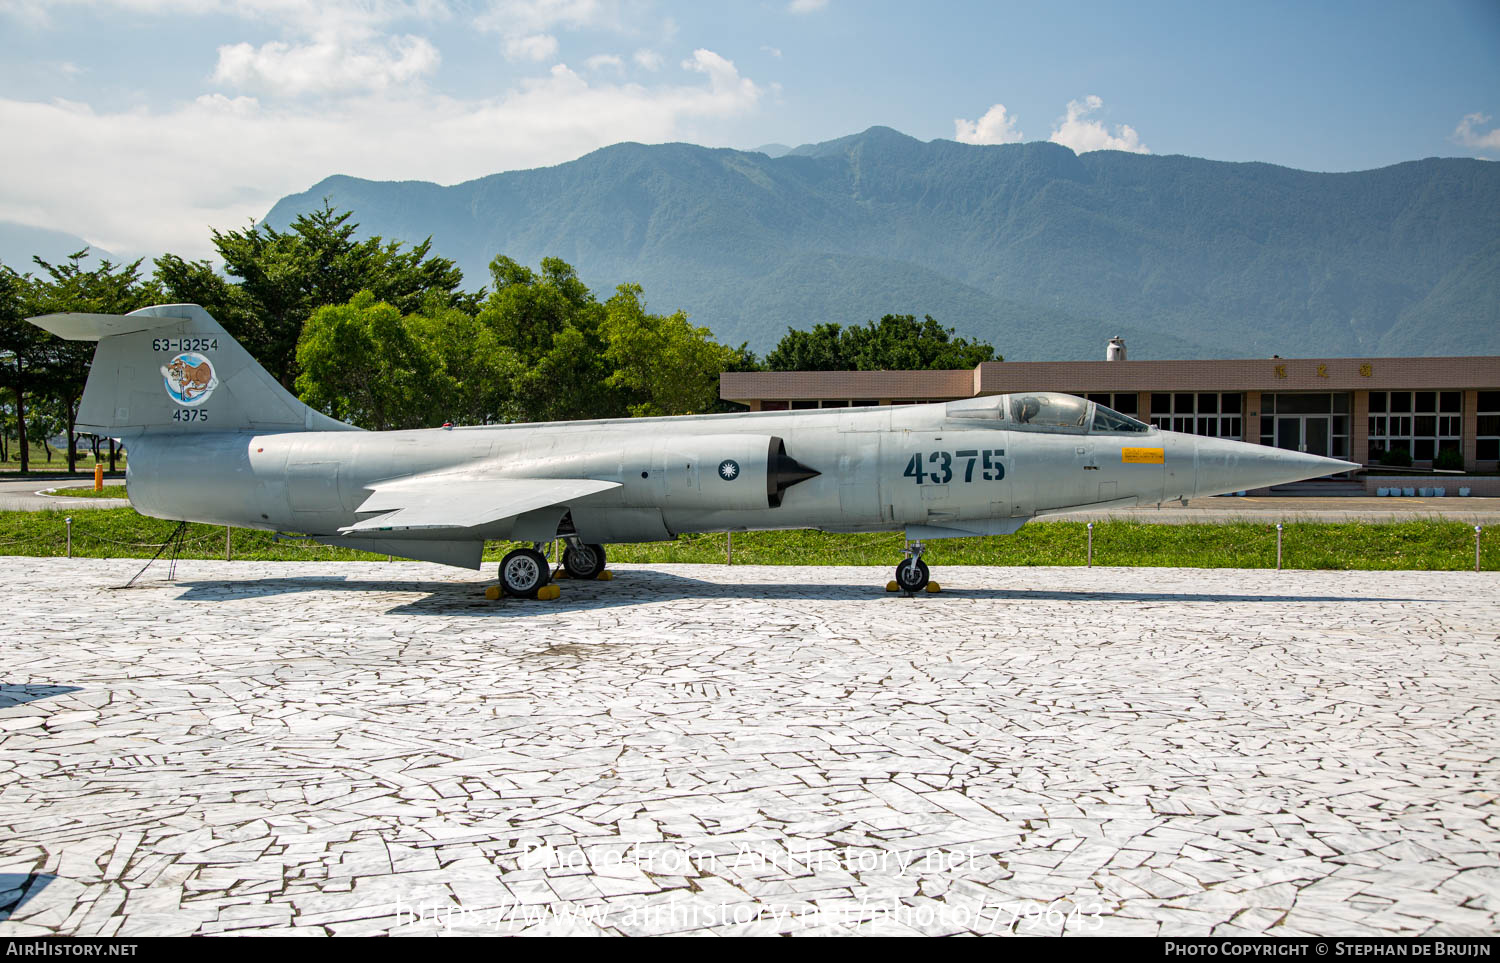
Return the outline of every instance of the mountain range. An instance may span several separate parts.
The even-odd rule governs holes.
[[[83,238],[65,232],[8,221],[0,221],[0,263],[20,273],[38,274],[39,270],[32,257],[37,256],[55,265],[65,263],[69,255],[85,249],[89,250],[89,258],[84,264],[85,269],[91,269],[105,258],[118,263],[119,259],[103,248],[92,246]],[[145,273],[150,274],[149,261],[142,265]]]
[[[1009,360],[1102,359],[1107,338],[1125,336],[1132,358],[1500,354],[1500,164],[1474,159],[1427,159],[1353,173],[1314,173],[1270,165],[1105,151],[1081,154],[1046,142],[985,146],[917,139],[877,126],[850,137],[789,149],[771,144],[761,151],[621,143],[553,167],[499,173],[452,186],[333,176],[274,205],[265,222],[279,228],[325,202],[354,211],[362,232],[412,242],[432,236],[435,251],[458,262],[472,287],[488,281],[487,263],[500,252],[528,265],[552,255],[570,262],[597,292],[639,281],[653,311],[685,310],[723,341],[766,351],[791,326],[804,328],[822,320],[856,324],[889,313],[930,314],[961,334],[988,340]]]

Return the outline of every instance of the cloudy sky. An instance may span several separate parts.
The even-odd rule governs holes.
[[[1052,139],[1076,150],[1124,149],[1335,171],[1363,169],[1429,156],[1500,157],[1500,3],[1495,0],[1252,0],[1130,0],[1033,3],[847,0],[322,0],[0,0],[0,220],[70,231],[117,253],[207,255],[209,227],[236,228],[331,173],[453,183],[503,170],[558,163],[621,140],[741,147],[826,140],[881,123],[920,138],[995,143]]]

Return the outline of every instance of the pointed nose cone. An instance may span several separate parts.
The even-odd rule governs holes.
[[[1196,474],[1195,495],[1204,496],[1266,487],[1329,475],[1358,468],[1357,464],[1337,459],[1254,444],[1215,438],[1199,437],[1196,441]]]

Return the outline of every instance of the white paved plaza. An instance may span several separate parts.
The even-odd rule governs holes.
[[[1493,573],[1321,573],[1219,570],[938,568],[943,594],[909,599],[884,594],[888,568],[622,567],[615,582],[564,583],[560,602],[486,602],[475,574],[412,563],[180,563],[176,580],[116,591],[140,561],[1,558],[4,617],[0,656],[0,934],[147,935],[277,930],[320,934],[732,932],[1494,935],[1500,899],[1500,577]]]

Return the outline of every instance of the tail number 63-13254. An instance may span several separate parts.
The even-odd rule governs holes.
[[[946,484],[953,481],[960,472],[964,483],[979,481],[999,481],[1005,478],[1005,469],[1001,459],[1005,454],[1004,449],[992,449],[980,450],[969,449],[952,452],[942,451],[912,454],[903,475],[914,479],[916,484]]]

